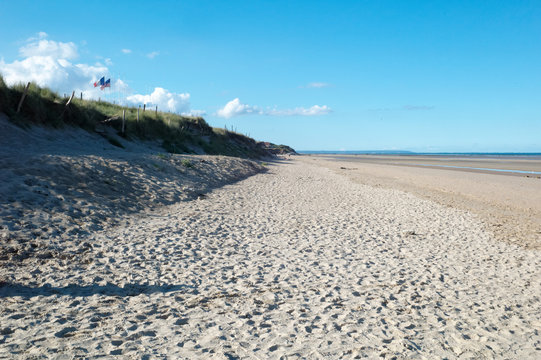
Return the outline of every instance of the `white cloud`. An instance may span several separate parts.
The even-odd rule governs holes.
[[[125,54],[129,54],[133,51],[130,49],[122,49],[121,51]]]
[[[8,64],[0,60],[0,71],[3,75],[4,79],[9,86],[18,83],[24,83],[32,81],[43,87],[49,87],[57,91],[86,90],[96,79],[96,74],[104,74],[108,72],[107,68],[103,66],[93,66],[85,64],[74,64],[65,59],[56,59],[50,56],[32,56],[20,61],[17,60]]]
[[[187,113],[183,113],[183,115],[187,115],[191,116],[200,117],[204,116],[208,113],[204,110],[189,110],[191,111]]]
[[[46,33],[39,33],[36,37],[28,39],[25,45],[19,49],[20,54],[25,58],[8,63],[0,58],[0,73],[8,85],[33,81],[43,87],[48,87],[55,91],[68,94],[74,91],[78,94],[82,91],[85,99],[109,99],[113,98],[121,102],[125,101],[135,104],[146,104],[156,106],[163,111],[169,111],[186,115],[201,116],[206,113],[202,110],[190,110],[190,93],[173,93],[157,86],[150,95],[135,95],[124,97],[132,92],[127,84],[120,79],[110,77],[108,66],[112,66],[111,58],[104,58],[105,65],[98,63],[91,65],[84,63],[77,63],[73,60],[78,57],[77,46],[72,43],[65,43],[48,40]],[[111,78],[111,87],[103,90],[92,85],[103,76],[107,79]],[[123,53],[128,53],[132,50],[123,49]]]
[[[160,53],[158,51],[154,51],[152,52],[147,54],[146,56],[151,59],[152,59],[159,55]]]
[[[36,37],[31,37],[28,39],[27,40],[28,42],[33,41],[34,41],[47,38],[48,36],[48,34],[44,32],[38,32]]]
[[[5,63],[3,58],[0,62],[0,71],[8,85],[33,81],[43,87],[48,87],[59,92],[84,91],[87,98],[91,97],[94,89],[92,84],[97,80],[98,76],[102,76],[108,73],[108,67],[99,64],[93,65],[81,63],[73,63],[72,60],[78,57],[77,48],[74,43],[65,43],[48,40],[46,33],[39,33],[37,38],[32,38],[28,40],[26,45],[21,48],[19,53],[26,57],[21,60],[16,60],[11,63]]]
[[[267,111],[267,115],[286,116],[313,116],[329,114],[331,112],[332,112],[331,108],[326,105],[321,106],[315,105],[309,108],[299,107],[293,109],[277,110],[275,109]]]
[[[402,106],[403,111],[404,110],[411,111],[417,111],[430,110],[434,109],[434,106],[418,105],[406,105]]]
[[[299,107],[292,109],[269,109],[264,111],[257,106],[242,104],[238,98],[236,98],[229,102],[221,109],[216,112],[217,117],[229,118],[236,116],[250,114],[258,115],[281,116],[309,116],[324,115],[332,112],[331,108],[326,105],[321,106],[315,105],[309,108]]]
[[[116,91],[122,92],[124,93],[131,92],[131,90],[127,84],[127,83],[120,79],[116,79],[113,84],[114,87]]]
[[[42,32],[38,34],[38,39],[29,39],[28,44],[20,48],[19,51],[20,55],[25,57],[42,56],[49,56],[54,58],[73,59],[78,56],[76,45],[72,42],[65,43],[52,41],[53,40],[46,40],[47,34]]]
[[[321,82],[312,82],[304,86],[299,86],[302,88],[322,88],[329,87],[332,85],[327,83]]]
[[[368,109],[371,111],[425,111],[432,110],[436,107],[432,106],[422,105],[402,105],[404,106],[396,107],[378,108],[372,109]]]
[[[205,112],[200,110],[190,110],[190,93],[173,93],[161,87],[156,87],[152,93],[147,95],[138,94],[127,97],[127,101],[135,105],[142,104],[146,104],[150,106],[158,106],[158,110],[165,111],[169,111],[186,115],[201,116]]]
[[[234,116],[249,114],[262,114],[262,111],[256,106],[252,106],[240,103],[239,97],[229,102],[221,109],[216,112],[217,116],[225,118],[230,118]]]

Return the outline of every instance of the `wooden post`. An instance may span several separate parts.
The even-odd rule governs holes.
[[[68,107],[71,102],[75,94],[75,91],[73,91],[68,101],[65,106]]]
[[[146,108],[146,104],[144,104],[143,107],[143,113],[144,113]]]
[[[28,92],[29,86],[30,86],[30,82],[28,82],[23,92],[23,94],[18,105],[17,110],[16,112],[19,113],[24,100]]]
[[[83,100],[83,94],[81,91],[80,96],[80,100]]]
[[[122,122],[122,134],[125,134],[125,109],[123,109]]]
[[[155,109],[156,119],[157,117],[158,107],[156,104],[156,111]]]
[[[139,113],[140,105],[137,110],[137,122],[139,122]]]
[[[63,117],[74,96],[75,96],[75,91],[73,91],[70,97],[65,105],[65,107],[61,115],[61,117]]]

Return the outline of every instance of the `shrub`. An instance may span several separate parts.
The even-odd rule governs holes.
[[[181,162],[181,164],[185,167],[189,168],[193,168],[194,166],[192,162],[190,160],[186,159],[182,159]]]

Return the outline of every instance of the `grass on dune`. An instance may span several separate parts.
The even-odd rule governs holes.
[[[115,129],[118,134],[128,139],[159,140],[167,151],[173,153],[193,153],[199,149],[208,154],[223,155],[256,158],[268,155],[266,151],[254,140],[244,135],[219,128],[213,128],[201,117],[193,117],[151,110],[142,111],[139,107],[139,120],[137,120],[137,107],[126,107],[102,101],[82,100],[75,96],[69,106],[65,105],[69,99],[47,88],[42,88],[31,82],[27,95],[18,114],[16,110],[25,88],[25,84],[19,84],[12,86],[7,86],[0,75],[0,112],[6,113],[12,121],[21,126],[26,127],[37,124],[59,128],[67,125],[78,126],[89,131],[95,131],[96,127],[105,125]],[[125,132],[122,133],[122,118],[123,110],[125,110]]]

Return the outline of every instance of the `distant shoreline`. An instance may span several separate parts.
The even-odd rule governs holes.
[[[467,157],[474,156],[486,157],[503,156],[521,156],[534,157],[536,156],[541,158],[541,152],[423,152],[401,151],[385,151],[387,150],[379,151],[378,150],[372,151],[334,151],[306,150],[296,151],[302,155],[306,154],[307,155],[385,155],[408,156],[463,156]]]
[[[319,164],[347,177],[356,182],[373,187],[401,190],[445,206],[449,206],[476,213],[485,223],[487,229],[494,233],[495,237],[502,241],[521,245],[527,248],[541,249],[541,174],[541,159],[537,157],[530,158],[502,157],[485,158],[459,157],[451,157],[368,155],[314,155],[301,157],[302,161]],[[518,169],[532,172],[536,173],[520,173]],[[491,170],[476,170],[472,168]],[[506,172],[510,169],[516,172]]]
[[[541,155],[532,154],[528,155],[503,155],[494,153],[488,154],[470,154],[466,155],[462,154],[410,154],[406,155],[402,154],[304,154],[310,156],[320,156],[329,160],[338,161],[359,162],[386,165],[422,167],[429,167],[449,170],[491,173],[497,173],[502,175],[523,176],[537,176],[541,175]]]

